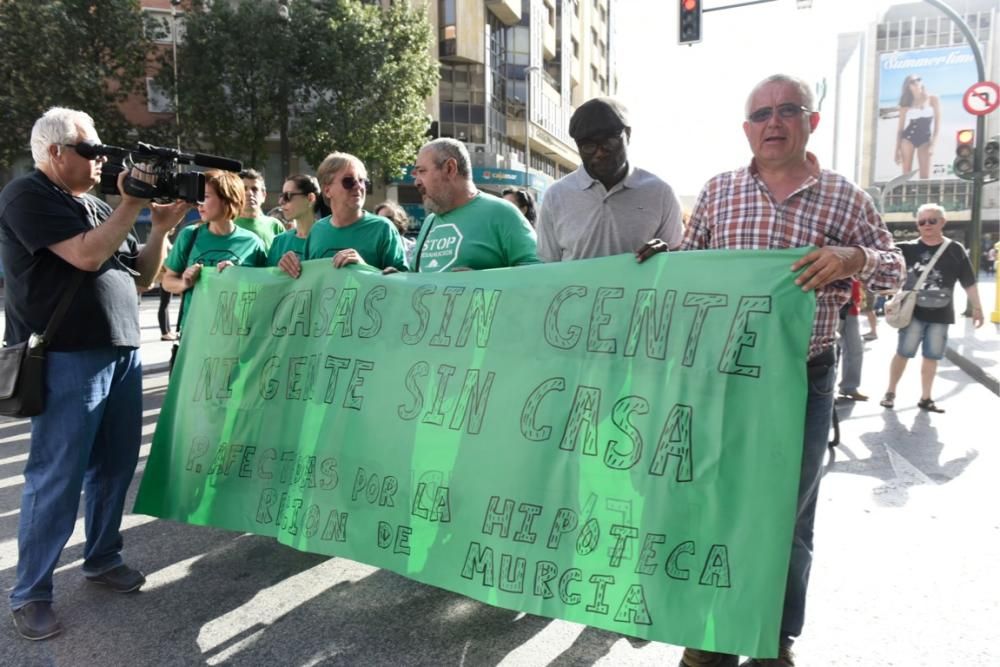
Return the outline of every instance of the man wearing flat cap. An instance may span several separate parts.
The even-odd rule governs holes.
[[[671,187],[658,177],[629,163],[627,152],[631,132],[627,109],[617,100],[610,98],[594,98],[581,105],[571,117],[569,133],[576,142],[582,165],[552,185],[545,194],[537,223],[538,255],[543,261],[550,262],[608,256],[635,251],[640,261],[652,254],[644,250],[652,243],[676,248],[682,240],[681,207]]]

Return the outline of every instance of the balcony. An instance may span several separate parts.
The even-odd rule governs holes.
[[[486,0],[486,7],[502,22],[506,25],[511,26],[518,24],[521,19],[521,4],[520,0]]]

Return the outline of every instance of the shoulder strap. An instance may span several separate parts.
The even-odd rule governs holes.
[[[186,267],[190,259],[190,255],[194,247],[199,233],[204,225],[209,223],[204,223],[196,226],[194,231],[191,237],[191,241],[186,250],[184,256],[184,263]]]
[[[199,233],[204,226],[208,224],[207,222],[195,227],[192,237],[191,243],[188,246],[184,255],[184,264],[186,268],[190,259],[190,255],[195,245]],[[188,300],[184,298],[185,294],[181,294],[181,303],[179,308],[176,328],[180,332],[180,324],[183,318],[185,302]]]
[[[85,272],[81,270],[77,270],[74,275],[67,290],[64,293],[52,314],[43,334],[40,346],[45,346],[59,326],[68,308],[70,303],[73,299],[85,276]]]
[[[951,241],[946,237],[932,258],[929,264],[927,265],[913,288],[913,292],[918,292],[922,287],[927,277],[942,254]]]

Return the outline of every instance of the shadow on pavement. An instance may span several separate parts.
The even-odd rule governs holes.
[[[961,475],[979,453],[971,448],[963,456],[942,462],[941,457],[945,444],[939,438],[932,420],[943,417],[917,409],[913,414],[903,410],[904,419],[911,420],[909,427],[900,420],[900,406],[894,410],[887,409],[882,412],[883,426],[882,430],[863,433],[859,441],[868,450],[869,456],[862,458],[850,448],[852,443],[844,443],[830,453],[830,459],[826,468],[826,473],[844,473],[874,477],[884,483],[871,491],[878,505],[889,507],[903,507],[909,499],[908,489],[913,486],[944,484]],[[837,460],[838,450],[846,455],[846,460]],[[838,410],[844,421],[845,412]]]

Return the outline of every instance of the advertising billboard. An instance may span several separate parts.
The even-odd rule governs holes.
[[[952,168],[958,130],[975,128],[975,118],[964,109],[962,99],[965,90],[978,80],[973,53],[968,46],[956,46],[892,52],[880,54],[878,86],[878,109],[874,182],[886,182],[909,171],[915,171],[912,179],[955,179]]]

